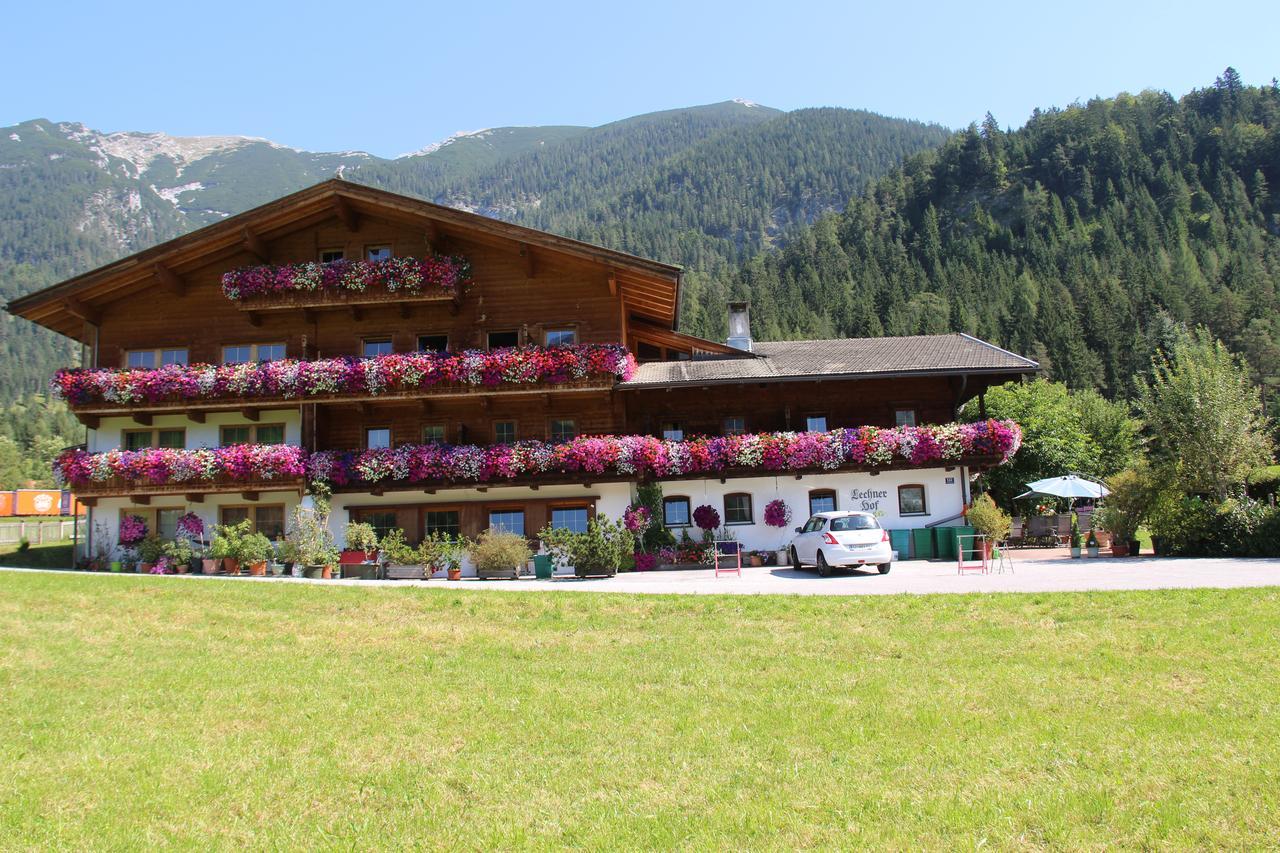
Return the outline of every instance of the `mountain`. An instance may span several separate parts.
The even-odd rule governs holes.
[[[1271,190],[1280,180],[1280,86],[1246,87],[1231,69],[1211,86],[1181,97],[1150,91],[1037,112],[1022,129],[1003,131],[992,117],[955,135],[940,148],[915,155],[852,201],[848,208],[794,234],[780,252],[760,255],[717,278],[695,295],[700,304],[717,306],[730,297],[751,299],[755,331],[762,339],[965,331],[1041,359],[1053,378],[1116,396],[1129,396],[1173,323],[1204,324],[1248,359],[1259,380],[1280,375],[1280,196]],[[711,337],[724,336],[722,311],[686,313],[688,330]]]

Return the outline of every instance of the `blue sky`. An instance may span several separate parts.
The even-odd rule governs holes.
[[[991,111],[1004,126],[1021,126],[1032,109],[1152,87],[1178,94],[1209,84],[1230,64],[1251,84],[1280,76],[1280,2],[1129,2],[1021,3],[785,2],[510,3],[424,2],[197,3],[172,0],[166,3],[20,3],[8,8],[0,45],[6,79],[0,90],[0,125],[38,117],[84,123],[99,130],[160,130],[175,134],[245,134],[313,150],[360,149],[391,157],[460,131],[500,125],[598,124],[652,110],[742,98],[780,108],[841,105],[961,127]]]

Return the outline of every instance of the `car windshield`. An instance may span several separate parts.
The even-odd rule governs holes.
[[[880,526],[874,517],[866,515],[851,515],[832,519],[831,528],[832,532],[876,529]]]

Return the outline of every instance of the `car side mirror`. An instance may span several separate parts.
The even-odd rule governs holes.
[[[794,532],[798,534],[803,532],[801,527],[796,527],[795,529],[794,527]]]

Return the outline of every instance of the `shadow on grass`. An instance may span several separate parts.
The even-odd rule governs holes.
[[[70,569],[72,565],[72,546],[70,542],[41,545],[32,545],[25,549],[14,547],[0,551],[0,566],[20,568],[41,568]]]

